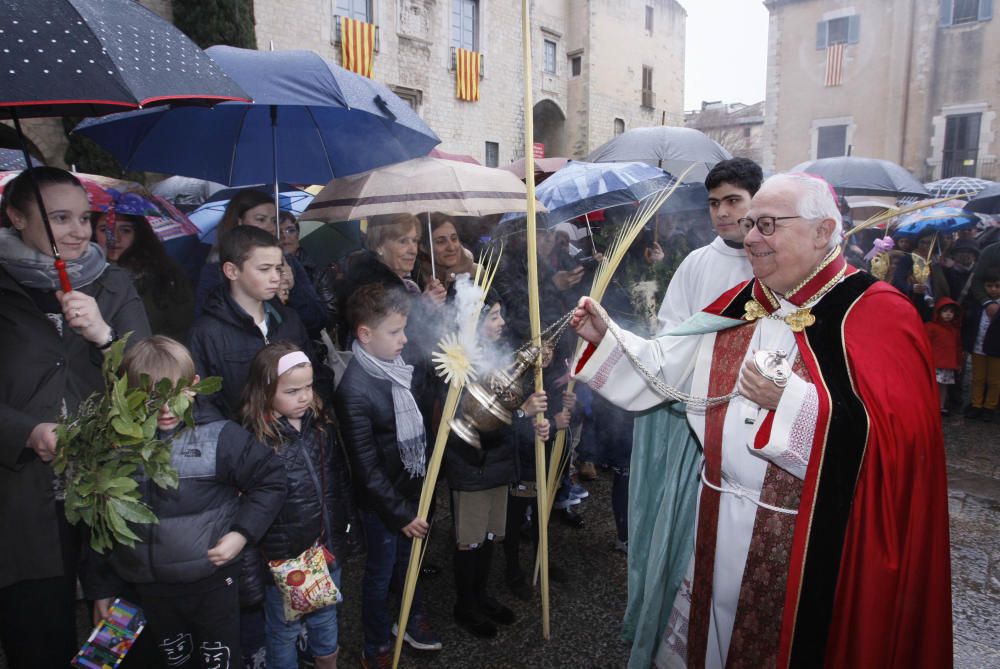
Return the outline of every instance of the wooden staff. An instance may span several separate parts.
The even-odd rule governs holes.
[[[535,392],[543,391],[542,359],[540,332],[539,285],[537,259],[537,233],[535,199],[535,180],[533,126],[533,100],[531,34],[529,0],[522,0],[522,31],[523,41],[525,148],[525,181],[527,189],[527,251],[530,329],[532,342],[539,352],[535,367]],[[549,582],[548,563],[548,521],[549,513],[545,450],[545,442],[536,436],[535,441],[535,463],[539,534],[539,565],[541,581],[542,635],[547,641],[550,637]],[[544,421],[545,417],[540,412],[536,417],[536,422]]]

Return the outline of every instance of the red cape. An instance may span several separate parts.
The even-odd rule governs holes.
[[[910,301],[891,286],[848,267],[847,277],[812,309],[817,323],[796,335],[799,351],[819,391],[819,423],[805,480],[793,539],[777,665],[813,667],[952,667],[952,618],[946,466],[932,353],[921,321]],[[735,320],[743,318],[746,303],[755,298],[769,309],[755,280],[729,290],[705,311]]]

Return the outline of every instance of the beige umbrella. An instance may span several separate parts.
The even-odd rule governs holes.
[[[377,215],[401,213],[440,212],[458,216],[483,216],[491,214],[527,211],[526,186],[512,172],[468,163],[429,157],[421,157],[360,174],[333,180],[320,192],[306,210],[303,216],[311,220],[334,221],[357,220]],[[546,211],[541,205],[537,204],[538,211]]]
[[[545,178],[565,166],[570,159],[565,157],[550,157],[546,158],[539,158],[534,160],[534,168],[537,183],[543,182]],[[521,180],[525,180],[525,170],[526,160],[523,158],[501,168],[514,174]]]

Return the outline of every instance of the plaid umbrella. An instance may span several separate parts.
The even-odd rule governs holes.
[[[924,184],[928,191],[936,198],[947,197],[954,197],[971,194],[975,194],[981,191],[988,186],[992,185],[996,182],[971,177],[959,176],[957,177],[951,177],[931,182]]]

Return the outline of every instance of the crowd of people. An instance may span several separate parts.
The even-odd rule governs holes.
[[[452,310],[484,240],[452,216],[400,214],[369,219],[362,248],[328,267],[319,266],[300,243],[298,222],[263,192],[244,190],[230,201],[199,276],[188,276],[169,256],[143,215],[92,211],[85,190],[71,173],[43,166],[26,171],[6,185],[0,210],[0,643],[11,667],[63,667],[76,651],[77,581],[98,621],[116,596],[141,603],[147,618],[146,648],[137,646],[126,660],[131,666],[237,666],[266,655],[266,667],[297,668],[301,635],[319,669],[336,667],[340,641],[334,604],[289,620],[287,595],[270,573],[281,562],[323,548],[330,576],[338,588],[345,559],[365,552],[361,591],[364,667],[390,667],[394,634],[421,651],[443,648],[418,584],[407,630],[393,626],[392,595],[400,593],[413,538],[428,536],[429,521],[416,515],[430,449],[447,387],[430,364],[435,345],[453,326]],[[707,176],[708,208],[716,238],[700,249],[679,254],[675,237],[643,234],[629,253],[600,310],[583,298],[603,247],[574,229],[539,230],[540,299],[543,325],[555,322],[576,307],[574,326],[547,350],[544,392],[528,393],[507,427],[481,436],[477,448],[451,433],[443,465],[449,494],[435,500],[452,517],[454,618],[462,629],[484,639],[515,621],[515,613],[501,599],[532,599],[531,567],[522,564],[521,535],[538,539],[534,439],[570,429],[575,459],[560,480],[555,517],[577,529],[585,525],[577,509],[601,466],[613,475],[614,546],[629,557],[630,597],[625,621],[635,667],[668,666],[689,653],[704,653],[710,666],[726,665],[727,652],[772,662],[779,655],[822,660],[827,639],[870,638],[840,621],[856,612],[858,601],[834,600],[829,584],[841,562],[823,558],[824,545],[791,545],[796,515],[790,515],[762,549],[753,519],[765,508],[798,506],[800,497],[838,530],[847,560],[865,559],[853,532],[874,531],[850,513],[851,504],[826,505],[833,492],[800,487],[815,478],[805,440],[822,431],[812,424],[825,419],[846,442],[864,443],[843,363],[822,352],[838,342],[815,340],[816,361],[802,354],[803,340],[779,318],[757,319],[757,341],[747,340],[718,374],[713,343],[754,328],[706,330],[670,337],[721,296],[730,295],[713,315],[740,321],[745,298],[775,300],[771,315],[814,306],[815,317],[855,324],[842,311],[864,292],[867,338],[852,324],[848,344],[885,351],[885,359],[869,369],[906,363],[919,390],[923,344],[888,335],[879,341],[881,320],[915,321],[911,304],[926,322],[942,415],[965,405],[965,416],[992,421],[1000,398],[1000,244],[983,247],[961,232],[956,239],[917,240],[930,277],[918,281],[913,256],[897,251],[885,286],[874,293],[841,255],[841,218],[817,179],[784,175],[762,188],[761,168],[744,158],[719,163]],[[193,429],[163,406],[156,434],[170,439],[181,485],[163,492],[145,483],[143,499],[159,518],[134,547],[119,546],[104,556],[87,548],[85,533],[65,519],[65,488],[50,466],[57,447],[56,425],[102,387],[101,362],[112,344],[130,332],[122,371],[131,383],[222,377],[222,391],[197,401]],[[632,413],[663,403],[615,352],[629,347],[671,386],[721,396],[736,383],[746,346],[791,351],[796,375],[779,393],[759,372],[742,372],[743,402],[772,415],[669,405],[638,418]],[[530,339],[524,233],[514,225],[491,231],[505,240],[502,266],[479,314],[480,346],[509,354]],[[747,585],[743,568],[761,549],[790,553],[806,579],[793,584],[813,604],[798,620],[809,634],[790,645],[779,623],[748,620],[736,603],[761,591]],[[917,400],[909,411],[912,441],[935,457],[941,426],[920,413]],[[634,288],[637,277],[671,277],[657,319]],[[63,293],[32,181],[43,198],[57,247],[74,289]],[[741,459],[727,480],[727,454],[753,440],[778,469]],[[864,374],[859,382],[872,430],[885,429],[869,402],[886,391]],[[856,583],[905,587],[897,573],[870,567]],[[503,544],[506,595],[489,585],[495,544]],[[919,636],[925,619],[889,608],[879,611]],[[902,478],[935,494],[943,483],[931,472]],[[621,323],[628,341],[605,335],[605,318]],[[859,474],[860,456],[823,480]],[[706,499],[730,484],[755,493]],[[940,540],[935,516],[917,545]],[[575,361],[576,334],[594,345]],[[785,580],[762,585],[784,600]],[[649,550],[654,542],[672,541],[678,551]],[[831,375],[828,388],[816,394],[817,376]],[[568,393],[570,376],[590,381]],[[555,561],[552,580],[569,578]]]

